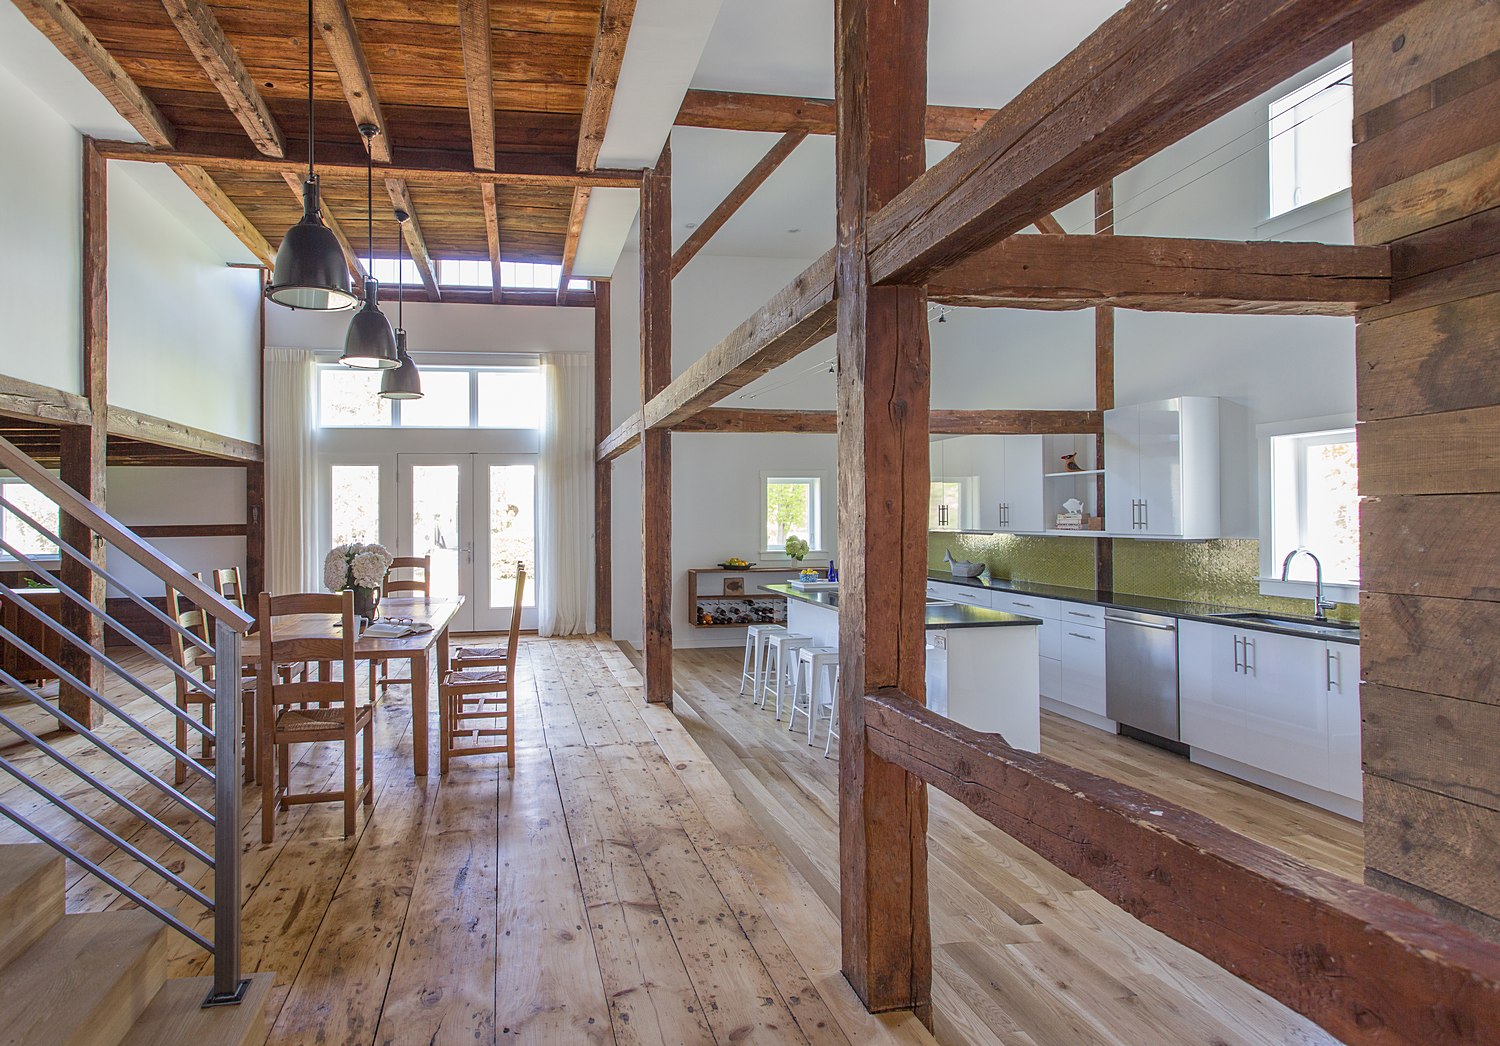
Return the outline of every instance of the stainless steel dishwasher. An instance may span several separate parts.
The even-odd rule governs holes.
[[[1180,740],[1179,710],[1177,624],[1175,618],[1110,608],[1106,613],[1106,715],[1125,727],[1171,741]]]

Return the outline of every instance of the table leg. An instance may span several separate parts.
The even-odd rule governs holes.
[[[429,697],[429,667],[426,649],[413,654],[411,661],[412,675],[411,685],[414,753],[414,774],[419,777],[427,777],[429,757],[429,726],[428,719]]]

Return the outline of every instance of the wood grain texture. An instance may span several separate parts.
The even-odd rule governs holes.
[[[264,458],[259,445],[210,432],[181,423],[159,418],[126,408],[112,405],[108,409],[107,431],[111,437],[119,436],[238,463],[260,461]]]
[[[607,127],[636,5],[636,0],[601,0],[579,127],[576,165],[581,172],[595,170]]]
[[[497,197],[497,187],[492,183],[486,183],[480,187],[486,230],[486,242],[491,267],[492,283],[490,291],[491,303],[500,304],[503,296],[502,255],[502,245],[500,219]]]
[[[1365,817],[1374,817],[1387,827],[1366,840],[1366,867],[1417,886],[1495,919],[1500,917],[1500,880],[1493,876],[1473,874],[1476,867],[1493,867],[1500,858],[1500,812],[1411,786],[1371,773],[1365,777]]]
[[[1333,6],[1312,0],[1275,4],[1189,0],[1165,4],[1135,0],[1114,15],[1064,59],[1032,83],[981,128],[870,221],[871,272],[876,281],[924,282],[931,274],[1015,232],[1258,95],[1330,51],[1414,5],[1412,0],[1375,0]],[[1178,46],[1188,33],[1203,46]]]
[[[612,633],[612,467],[608,461],[596,461],[594,468],[594,597],[596,630],[607,636]],[[612,405],[612,364],[611,285],[609,281],[596,281],[594,313],[594,438],[597,442],[609,429]]]
[[[285,158],[285,144],[277,122],[238,54],[228,40],[212,10],[201,0],[163,0],[163,6],[195,59],[258,150],[266,156]]]
[[[1361,565],[1361,590],[1398,595],[1429,595],[1471,600],[1500,601],[1500,560],[1476,557],[1473,550],[1500,544],[1500,495],[1381,496],[1365,497],[1360,508],[1360,540],[1363,548],[1400,549],[1400,554],[1366,557]]]
[[[256,260],[269,267],[274,265],[275,252],[261,232],[250,222],[234,203],[202,168],[189,165],[172,165],[172,170],[249,251]]]
[[[697,226],[672,256],[672,276],[677,275],[753,194],[760,187],[806,138],[806,132],[789,131],[778,140],[761,160],[757,162],[723,200]]]
[[[586,187],[579,186],[574,189],[563,252],[562,265],[557,292],[557,299],[559,304],[566,301],[570,293],[569,284],[571,280],[579,243],[587,211],[591,190]]]
[[[1102,415],[1097,411],[1037,410],[1018,409],[1014,410],[934,410],[929,412],[929,431],[934,434],[1098,434],[1102,432]],[[672,427],[672,431],[720,433],[750,432],[773,433],[835,433],[837,414],[832,411],[725,408],[709,408]]]
[[[1405,416],[1369,422],[1360,427],[1360,489],[1363,496],[1385,495],[1460,494],[1495,493],[1500,488],[1500,404],[1434,414]]]
[[[21,419],[31,419],[68,425],[89,425],[93,415],[87,399],[83,396],[9,376],[0,376],[0,416]]]
[[[457,6],[473,161],[476,169],[493,169],[495,160],[494,69],[491,15],[489,0],[460,0]]]
[[[1116,330],[1114,306],[1095,306],[1094,377],[1095,409],[1101,412],[1115,408],[1115,368]],[[1099,237],[1113,237],[1115,230],[1115,205],[1113,179],[1095,189],[1093,196],[1093,233]],[[1114,552],[1113,539],[1105,537],[1094,541],[1096,587],[1106,592],[1114,589]],[[1096,507],[1100,515],[1107,502],[1107,477],[1102,470],[1095,480]],[[1105,442],[1101,428],[1095,439],[1095,469],[1106,469]]]
[[[961,801],[976,813],[1162,932],[1181,941],[1347,1040],[1423,1043],[1478,1043],[1500,1016],[1500,948],[1383,893],[1318,870],[1156,796],[1005,745],[1002,739],[967,729],[892,691],[866,697],[870,743],[883,755]],[[1373,799],[1366,787],[1367,817]],[[1375,805],[1388,793],[1376,791]]]
[[[356,125],[366,124],[375,126],[380,132],[370,142],[371,153],[378,163],[389,164],[393,161],[391,136],[358,31],[345,0],[312,0],[315,24],[332,61]]]
[[[645,428],[642,433],[642,490],[652,494],[642,500],[643,651],[646,659],[645,700],[670,706],[672,699],[672,461],[670,432],[662,428]],[[642,179],[640,229],[640,326],[642,399],[648,403],[668,387],[672,380],[671,155],[669,142],[652,170]]]
[[[781,133],[800,132],[807,134],[830,135],[835,134],[836,110],[832,99],[694,89],[687,92],[675,122],[679,126]],[[994,109],[928,105],[923,134],[928,140],[958,142],[972,134],[996,113]]]
[[[1107,235],[1101,236],[1013,236],[931,276],[927,292],[933,299],[953,305],[1069,309],[1106,305],[1151,311],[1352,315],[1357,308],[1382,304],[1390,299],[1390,256],[1388,247],[1355,247],[1278,241],[1240,242]]]
[[[1422,91],[1451,72],[1500,49],[1500,35],[1488,0],[1458,0],[1440,5],[1422,4],[1400,13],[1366,35],[1355,39],[1355,57],[1360,69],[1354,85],[1354,110],[1357,123],[1375,110],[1409,94]]]
[[[932,943],[928,902],[927,803],[925,784],[868,748],[862,695],[877,686],[901,686],[921,699],[925,694],[925,638],[920,611],[926,597],[930,382],[930,355],[924,287],[874,287],[867,260],[870,215],[919,177],[925,165],[928,3],[924,0],[841,0],[835,5],[836,161],[837,238],[835,252],[837,293],[838,527],[841,563],[839,627],[839,754],[840,913],[843,974],[870,1011],[909,1010],[932,1026]]]
[[[1365,773],[1492,810],[1500,810],[1500,788],[1493,774],[1493,739],[1500,730],[1500,705],[1459,699],[1366,683],[1361,689]]]
[[[440,301],[442,296],[437,279],[436,265],[429,251],[415,204],[407,183],[404,179],[387,177],[384,181],[392,209],[406,211],[408,218],[401,230],[407,250],[416,266],[430,301]]]
[[[1500,383],[1489,364],[1500,350],[1500,292],[1486,295],[1476,295],[1383,319],[1363,321],[1358,328],[1360,363],[1357,369],[1358,417],[1364,421],[1465,409],[1500,402]]]
[[[596,457],[599,462],[608,462],[620,456],[639,445],[643,428],[641,412],[636,412],[604,437],[598,445]]]
[[[1361,675],[1364,682],[1500,705],[1500,648],[1490,637],[1500,633],[1500,604],[1485,601],[1367,592],[1361,598]]]

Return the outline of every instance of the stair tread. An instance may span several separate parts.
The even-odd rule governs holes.
[[[43,844],[0,844],[0,970],[43,936],[63,915],[65,902],[65,871],[62,857]]]
[[[115,1046],[165,982],[168,929],[154,915],[137,909],[65,915],[0,976],[0,1013],[7,1015],[0,1025],[0,1046]]]
[[[201,1004],[212,987],[212,976],[169,980],[161,988],[121,1042],[119,1046],[246,1046],[253,1043],[257,1046],[265,1039],[265,1008],[275,981],[273,973],[253,974],[243,1001],[237,1006],[203,1008]]]

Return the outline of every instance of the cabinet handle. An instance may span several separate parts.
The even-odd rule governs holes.
[[[1032,604],[1019,601],[1013,601],[1013,605],[1018,606],[1030,608],[1034,606]]]
[[[1073,632],[1069,632],[1068,635],[1073,637],[1090,641],[1094,641],[1094,637],[1084,634]]]
[[[1250,637],[1246,636],[1243,641],[1243,650],[1244,670],[1245,674],[1250,675],[1256,674],[1256,666],[1251,657],[1254,646],[1254,642]]]
[[[1325,672],[1326,690],[1331,693],[1334,689],[1334,665],[1337,658],[1331,649],[1325,652]],[[1342,690],[1341,671],[1340,672],[1339,687],[1340,693]]]
[[[1242,670],[1241,659],[1241,648],[1242,636],[1234,635],[1234,671],[1237,675]]]
[[[1091,614],[1093,613],[1085,612],[1069,611],[1068,614],[1072,616],[1077,616],[1092,619],[1095,615]]]
[[[1149,529],[1149,500],[1143,499],[1141,503],[1141,514],[1142,516],[1141,529]]]

